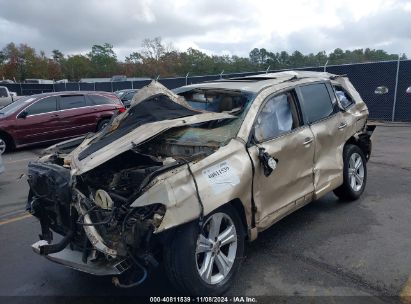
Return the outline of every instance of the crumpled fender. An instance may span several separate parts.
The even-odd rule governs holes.
[[[244,208],[247,224],[250,225],[251,221],[251,188],[252,172],[251,163],[242,141],[232,139],[227,145],[222,147],[215,153],[197,162],[188,163],[197,182],[201,199],[204,207],[204,216],[225,204],[238,198],[242,203]],[[188,170],[187,165],[184,165],[158,176],[150,183],[147,190],[131,204],[131,207],[140,207],[152,204],[160,203],[166,206],[166,212],[160,226],[156,229],[156,233],[191,221],[199,217],[200,213],[200,204],[197,198],[193,179]]]

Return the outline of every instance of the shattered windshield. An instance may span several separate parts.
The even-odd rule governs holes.
[[[254,97],[252,93],[236,90],[196,88],[182,92],[177,95],[158,83],[154,82],[141,90],[134,96],[131,108],[124,113],[113,119],[110,124],[93,138],[85,148],[78,154],[78,159],[82,160],[104,147],[141,126],[148,123],[204,114],[211,112],[218,112],[223,114],[221,119],[211,119],[201,123],[192,124],[185,127],[173,128],[159,136],[163,143],[170,143],[177,142],[184,145],[201,145],[213,143],[215,145],[225,144],[230,139],[236,136],[246,113]]]
[[[236,137],[242,122],[255,95],[249,92],[205,89],[204,90],[194,89],[195,90],[180,93],[186,100],[189,105],[194,108],[214,112],[226,112],[236,117],[229,119],[218,120],[176,129],[172,129],[164,134],[165,140],[188,144],[195,144],[218,145],[227,143],[231,138]]]
[[[79,154],[79,159],[81,160],[105,146],[125,135],[144,124],[164,120],[169,120],[199,114],[201,113],[198,111],[189,109],[175,102],[165,95],[161,94],[151,97],[131,107],[126,113],[127,114],[120,119],[118,125],[111,125],[102,131],[99,136],[95,138],[87,148]]]

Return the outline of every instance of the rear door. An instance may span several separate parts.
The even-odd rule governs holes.
[[[345,132],[347,124],[340,112],[333,89],[329,83],[319,82],[300,86],[298,91],[304,116],[305,123],[309,124],[315,139],[314,168],[314,180],[315,196],[319,197],[338,186],[342,183],[343,177],[342,175],[343,163],[342,155],[345,142]]]
[[[94,113],[95,110],[90,102],[84,94],[77,94],[75,95],[63,95],[59,96],[60,122],[64,129],[64,137],[71,137],[80,135],[85,134],[89,132],[94,132],[96,129],[96,119]]]
[[[43,142],[57,139],[62,136],[62,129],[59,123],[59,113],[57,110],[57,100],[55,96],[50,96],[38,100],[20,112],[27,112],[27,116],[23,118],[17,114],[17,124],[15,129],[17,145],[28,144],[39,142]]]
[[[255,122],[254,131],[255,144],[248,148],[255,168],[254,181],[254,197],[257,209],[256,225],[261,230],[268,227],[274,222],[311,200],[313,191],[313,171],[314,143],[313,134],[309,126],[302,123],[301,114],[298,108],[295,90],[290,90],[267,97],[266,101],[262,106]],[[269,176],[265,176],[263,167],[259,158],[259,149],[262,149],[277,161],[277,167]]]

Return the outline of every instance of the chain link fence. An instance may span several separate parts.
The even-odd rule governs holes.
[[[397,61],[387,61],[355,64],[333,65],[324,67],[295,68],[294,70],[326,71],[334,74],[347,75],[366,103],[370,112],[370,119],[388,121],[402,121],[411,122],[411,94],[406,93],[407,88],[411,86],[411,60],[399,60]],[[137,81],[103,82],[88,83],[76,82],[48,84],[1,84],[20,95],[29,95],[47,92],[60,91],[105,91],[112,92],[123,89],[138,89],[148,84],[151,80],[141,80]],[[241,77],[260,73],[273,72],[278,72],[275,70],[241,73],[220,74],[216,75],[192,76],[169,78],[159,78],[158,81],[167,87],[171,89],[185,85],[199,83],[224,78]],[[380,86],[384,86],[388,88],[388,94],[382,95],[375,95],[375,89]]]

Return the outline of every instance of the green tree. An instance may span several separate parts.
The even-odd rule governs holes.
[[[66,78],[67,78],[73,81],[77,81],[81,79],[82,78],[92,77],[93,72],[93,68],[91,60],[87,57],[82,55],[76,55],[72,56],[68,56],[68,57],[65,63]]]
[[[91,62],[93,74],[98,77],[110,77],[117,72],[118,68],[117,62],[117,58],[112,45],[108,43],[104,43],[103,45],[93,45],[91,52],[87,54],[87,55]]]
[[[64,54],[60,51],[56,49],[55,48],[52,52],[52,57],[55,62],[60,63],[65,59],[64,56]]]

